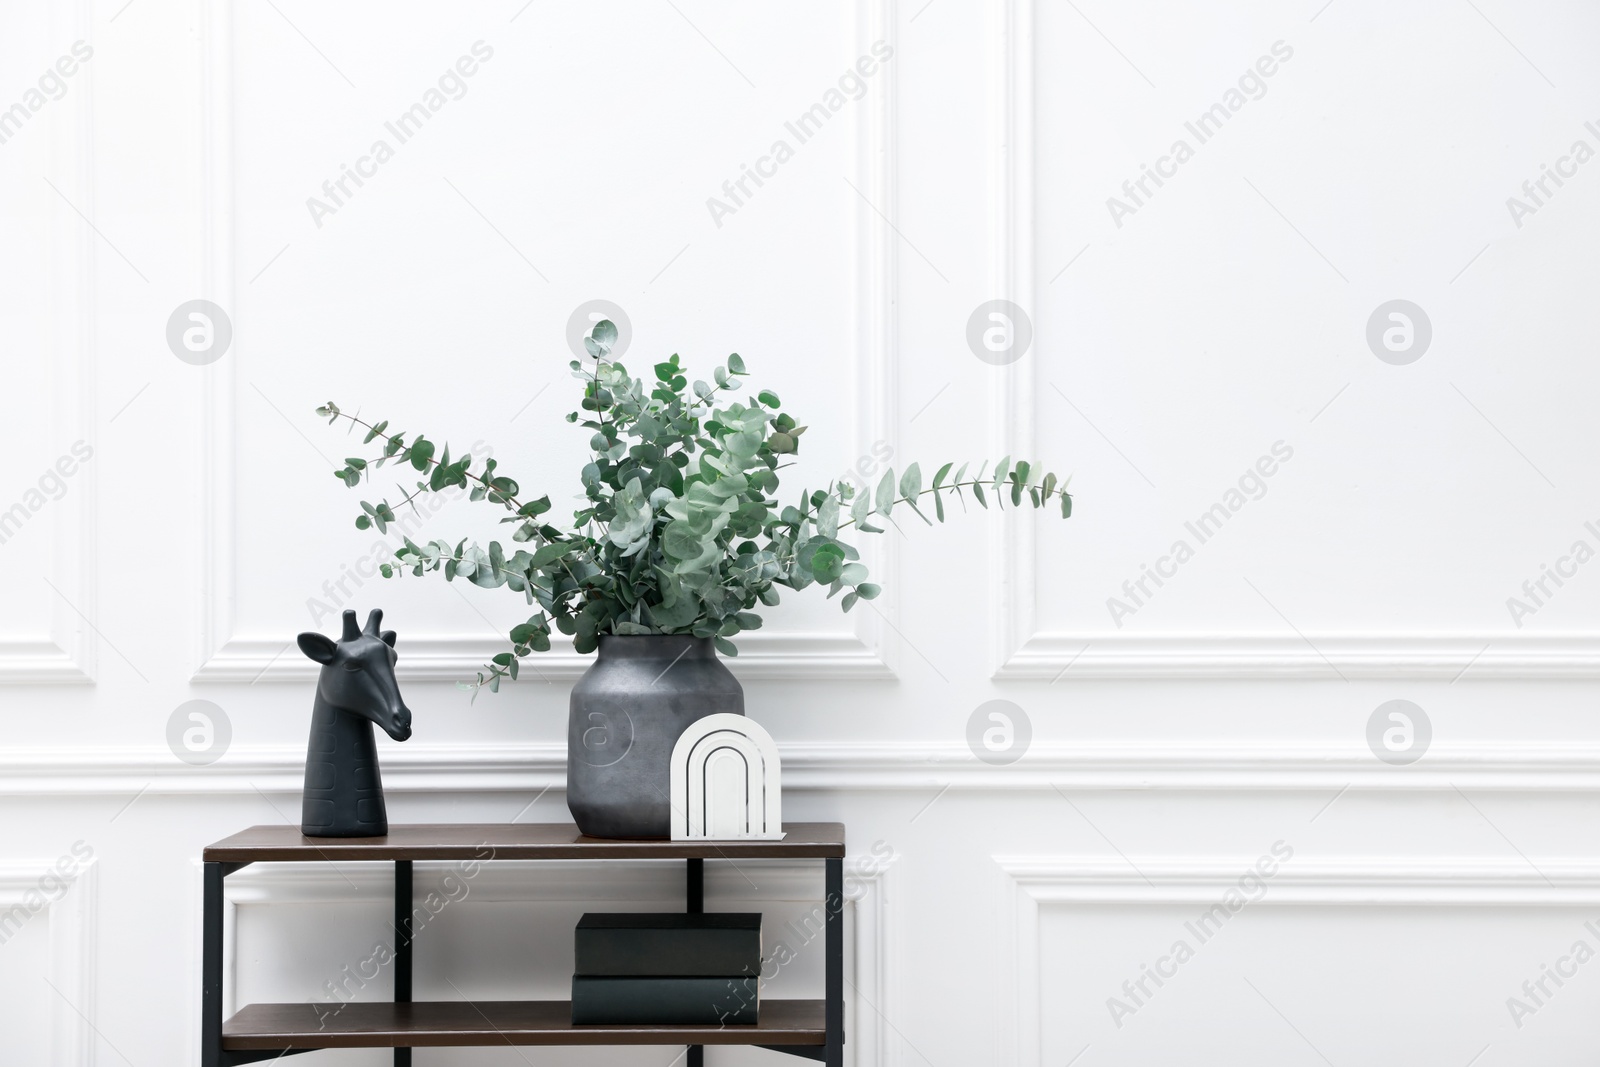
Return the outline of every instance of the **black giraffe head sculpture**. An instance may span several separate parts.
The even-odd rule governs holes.
[[[411,713],[402,700],[394,674],[396,632],[379,631],[383,612],[373,609],[364,629],[358,629],[354,610],[343,611],[343,633],[337,642],[316,631],[298,635],[299,648],[310,658],[321,664],[308,749],[302,811],[302,833],[308,836],[341,837],[381,836],[387,833],[388,825],[372,725],[377,724],[396,741],[405,741],[411,734]]]

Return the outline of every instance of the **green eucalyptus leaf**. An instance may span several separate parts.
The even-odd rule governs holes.
[[[905,470],[900,478],[899,487],[900,496],[908,500],[913,500],[920,495],[922,486],[920,468],[917,462],[913,462]]]
[[[850,512],[852,521],[859,527],[865,528],[865,524],[871,512],[872,501],[870,496],[865,492],[860,492],[853,499]]]
[[[819,532],[826,537],[832,538],[837,536],[840,522],[840,504],[837,497],[829,494],[822,502],[817,511],[817,524]]]
[[[677,560],[690,560],[695,558],[701,553],[703,542],[702,534],[687,520],[679,520],[668,524],[664,529],[661,539],[662,548],[668,557]]]
[[[886,470],[876,489],[875,496],[875,512],[886,515],[890,514],[895,498],[896,485],[893,467]]]
[[[562,558],[571,550],[565,543],[555,542],[540,547],[531,555],[530,567],[543,567]]]
[[[841,578],[844,562],[843,552],[833,545],[824,545],[813,554],[811,561],[812,574],[817,582],[830,583]]]

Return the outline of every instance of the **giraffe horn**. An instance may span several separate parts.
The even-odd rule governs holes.
[[[345,610],[342,615],[343,625],[341,640],[348,641],[353,640],[360,636],[355,610]]]
[[[381,609],[375,608],[370,611],[363,633],[369,636],[377,636],[380,630],[383,613]]]

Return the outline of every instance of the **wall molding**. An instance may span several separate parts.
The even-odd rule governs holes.
[[[1193,904],[1202,908],[1219,902],[1259,860],[1260,854],[1235,856],[995,855],[1003,949],[996,1014],[1001,1062],[1045,1066],[1042,1059],[1040,916],[1043,907],[1081,905]],[[1600,858],[1550,857],[1526,858],[1349,856],[1297,857],[1282,862],[1260,898],[1246,906],[1328,906],[1593,907],[1600,903]]]
[[[894,678],[883,656],[874,650],[876,643],[849,632],[777,633],[754,631],[739,637],[740,655],[722,660],[741,681],[824,679],[882,680]],[[254,682],[303,683],[317,678],[320,666],[304,656],[291,640],[239,637],[227,641],[192,675],[195,682],[218,683]],[[471,680],[492,655],[506,650],[506,643],[493,637],[406,633],[399,638],[396,677],[403,682],[459,682]],[[521,685],[538,684],[542,681],[569,683],[581,676],[594,662],[594,655],[574,652],[570,638],[553,633],[551,652],[535,654],[522,661]]]
[[[46,977],[59,993],[50,993],[51,1064],[61,1067],[94,1067],[97,1042],[91,1023],[96,1017],[96,969],[97,861],[93,856],[68,875],[58,875],[56,859],[10,860],[0,863],[0,913],[23,902],[26,896],[39,890],[41,879],[54,874],[68,886],[27,921],[48,923],[49,953]]]
[[[201,517],[199,625],[194,682],[300,682],[316,676],[316,667],[280,638],[237,631],[236,457],[238,364],[248,339],[240,330],[230,354],[201,370],[200,426],[195,473]],[[853,422],[857,455],[869,455],[875,442],[894,439],[897,420],[896,242],[888,222],[865,204],[856,203],[852,263],[856,276],[851,375],[856,383]],[[227,6],[205,5],[201,14],[203,102],[196,115],[204,194],[200,259],[202,292],[240,320],[235,252],[232,106],[233,92],[233,27]],[[729,664],[743,680],[854,680],[894,678],[898,643],[888,639],[895,610],[893,596],[855,610],[838,632],[749,633],[739,639],[743,653]],[[896,217],[895,156],[898,145],[893,63],[871,81],[854,120],[854,182],[889,219]],[[398,675],[402,680],[459,681],[472,679],[491,656],[506,649],[505,641],[472,634],[403,634]],[[873,40],[896,41],[895,0],[872,0],[847,22],[858,54],[867,54]],[[571,681],[594,661],[573,651],[570,638],[555,634],[552,651],[524,660],[524,668],[551,680]],[[897,555],[892,537],[862,545],[862,557],[881,581],[893,590]]]
[[[1267,881],[1266,895],[1250,905],[1347,906],[1351,905],[1552,906],[1600,906],[1600,858],[1588,857],[1459,857],[1361,856],[1305,857],[1296,854]],[[1060,856],[998,855],[992,858],[1014,887],[1038,904],[1216,903],[1261,858],[1257,856],[1150,856],[1082,855]]]
[[[684,890],[681,866],[656,863],[503,861],[482,864],[476,874],[450,888],[458,904],[520,902],[592,902],[655,906],[665,911],[682,908]],[[862,858],[846,859],[846,1016],[852,1061],[860,1067],[888,1067],[895,1062],[893,1033],[882,1021],[892,994],[888,979],[891,860],[883,866]],[[349,863],[332,872],[325,863],[256,864],[229,875],[224,888],[224,1015],[236,1012],[239,907],[359,902],[385,908],[392,902],[393,871],[389,864]],[[713,862],[704,869],[707,901],[737,900],[768,904],[822,901],[823,869],[816,862],[754,861],[734,870],[731,865]],[[414,872],[414,899],[423,902],[432,891],[447,899],[443,878],[457,866],[443,863],[417,863]],[[198,931],[201,918],[197,910],[192,925]],[[200,881],[199,863],[191,881]]]
[[[867,80],[867,94],[853,113],[855,182],[873,205],[855,199],[855,219],[853,331],[855,455],[871,456],[878,441],[899,441],[898,239],[891,220],[899,218],[897,174],[899,143],[897,91],[899,63],[880,64],[880,76]],[[863,561],[890,594],[875,601],[863,601],[850,617],[858,641],[881,666],[876,671],[842,673],[817,660],[818,672],[806,670],[814,661],[801,654],[792,658],[801,676],[821,678],[894,677],[901,657],[895,621],[900,600],[897,595],[900,554],[896,537],[865,537],[858,546]],[[895,0],[872,0],[852,7],[855,55],[870,55],[872,43],[882,39],[899,53],[899,32]]]
[[[1166,680],[1170,679],[1441,680],[1563,680],[1600,678],[1600,634],[1438,634],[1368,632],[1295,634],[1145,634],[1035,633],[1014,649],[993,674],[1000,681]],[[848,633],[757,633],[741,636],[741,655],[724,661],[741,680],[893,680],[887,656],[874,650],[875,644]],[[205,683],[306,682],[317,677],[317,666],[300,654],[291,641],[261,638],[236,638],[225,643],[193,676]],[[493,637],[425,635],[403,636],[397,676],[403,681],[465,681],[503,645]],[[571,682],[588,669],[594,657],[573,652],[570,640],[558,636],[553,651],[523,660],[524,683]],[[17,642],[8,662],[19,679],[32,663],[32,680],[47,680],[53,663],[66,657],[53,643]],[[0,662],[4,662],[8,645],[0,644]]]
[[[195,13],[198,27],[197,70],[199,89],[192,117],[198,143],[200,214],[195,261],[201,266],[195,281],[202,297],[220,305],[235,322],[235,336],[230,350],[223,357],[198,369],[198,443],[193,457],[199,537],[197,661],[203,664],[228,644],[233,632],[236,597],[235,485],[237,480],[235,418],[236,366],[249,342],[238,308],[234,224],[233,85],[233,29],[231,4],[197,3]]]
[[[94,682],[90,664],[93,653],[93,643],[70,630],[72,622],[81,623],[71,611],[58,603],[52,629],[65,636],[0,640],[0,685],[51,684],[85,684]]]
[[[1433,746],[1422,760],[1405,768],[1382,764],[1363,746],[1312,744],[1107,742],[1034,745],[1020,762],[999,768],[977,761],[962,742],[873,741],[780,743],[787,792],[902,792],[931,796],[943,790],[983,793],[1085,791],[1277,792],[1282,793],[1509,791],[1555,793],[1600,792],[1600,743],[1496,742]],[[255,795],[258,791],[298,793],[303,785],[304,745],[235,745],[219,762],[203,768],[180,763],[164,746],[10,748],[0,753],[0,795]],[[384,746],[382,757],[385,789],[390,795],[513,792],[564,789],[566,750],[563,742]]]
[[[1302,678],[1306,680],[1480,678],[1539,680],[1600,677],[1600,632],[1537,633],[1501,632],[1440,634],[1421,630],[1341,632],[1207,632],[1131,633],[1112,629],[1070,632],[1038,630],[1037,513],[1024,509],[992,512],[990,519],[995,551],[991,579],[997,595],[992,615],[992,676],[998,680],[1117,679],[1121,680]],[[1037,290],[1034,232],[1035,139],[1034,0],[991,0],[989,55],[990,233],[990,286],[994,297],[1010,299],[1033,315]],[[1015,363],[990,369],[991,448],[995,455],[1035,456],[1038,347]]]
[[[1321,680],[1361,679],[1528,680],[1600,678],[1600,633],[1476,633],[1442,634],[1414,631],[1380,632],[1262,633],[1211,634],[1187,633],[1122,634],[1116,633],[1032,633],[1012,649],[993,676],[1001,680],[1146,679],[1236,679],[1297,678]],[[1021,618],[1032,618],[1030,605],[1011,632],[1021,632]],[[1024,587],[1032,583],[1030,572],[1017,578]]]
[[[48,635],[0,641],[0,684],[92,684],[97,663],[97,638],[74,609],[96,618],[96,460],[81,464],[62,499],[49,503],[50,515],[34,521],[50,529],[50,583],[50,619]],[[96,422],[95,238],[81,218],[57,198],[51,206],[51,248],[43,260],[49,272],[50,363],[53,369],[50,434],[55,447],[64,454],[75,440],[94,443]],[[77,89],[60,106],[68,110],[49,124],[49,181],[80,209],[93,204],[94,127],[92,106],[94,63],[80,68]],[[50,49],[60,42],[91,39],[92,7],[87,0],[52,6]]]
[[[1010,300],[1032,317],[1036,306],[1033,226],[1034,154],[1034,0],[992,0],[989,8],[990,288],[992,298]],[[991,662],[998,671],[1032,632],[1035,592],[1032,580],[1036,528],[1018,510],[989,510],[989,534],[999,550],[991,554],[990,583],[995,592],[991,614]],[[1039,356],[1036,332],[1034,347],[1012,364],[989,368],[989,424],[991,456],[1034,456],[1034,369]]]

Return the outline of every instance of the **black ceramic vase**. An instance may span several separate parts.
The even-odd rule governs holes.
[[[678,737],[693,721],[713,713],[744,714],[743,691],[735,677],[718,659],[711,639],[680,635],[600,636],[597,660],[574,686],[570,699],[566,801],[581,833],[600,838],[670,838],[670,756]]]

